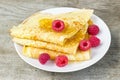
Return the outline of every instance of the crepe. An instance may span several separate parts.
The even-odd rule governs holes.
[[[39,13],[36,14],[32,16],[16,27],[14,27],[10,30],[13,37],[26,39],[37,40],[43,41],[56,44],[61,45],[63,46],[68,39],[72,37],[81,29],[83,29],[84,26],[88,21],[92,15],[93,11],[93,10],[86,9],[82,9],[80,10],[75,11],[67,13],[66,13],[55,15],[50,14],[46,16],[44,15],[43,17],[43,13]],[[50,24],[47,25],[49,26],[43,25],[41,21],[43,21],[43,22],[47,20],[48,21],[47,23],[52,23],[50,22],[57,19],[59,19],[64,21],[65,23],[65,29],[61,32],[57,32],[53,31],[50,27],[51,27]],[[42,16],[40,15],[42,14]]]
[[[38,48],[27,46],[24,45],[23,50],[23,55],[25,55],[27,57],[38,59],[39,55],[42,53],[48,53],[49,54],[51,59],[53,60],[59,55],[63,55],[67,56],[69,61],[80,61],[89,60],[91,58],[90,53],[90,49],[86,51],[81,51],[78,47],[76,53],[74,54],[70,54],[64,53],[57,51],[56,51],[45,49],[40,48],[36,47]],[[89,36],[88,33],[86,33],[84,39],[88,39]]]
[[[90,50],[84,51],[77,50],[77,53],[74,55],[72,55],[64,53],[53,51],[45,49],[37,48],[24,46],[23,49],[23,55],[27,56],[28,57],[38,59],[38,58],[41,53],[48,53],[49,54],[51,59],[53,60],[59,55],[63,55],[67,56],[69,61],[80,61],[89,60],[90,58]]]
[[[59,45],[51,43],[41,41],[33,40],[25,39],[17,38],[13,38],[13,41],[21,45],[23,45],[33,47],[43,48],[47,49],[61,52],[71,54],[75,54],[77,50],[80,40],[83,40],[85,36],[88,26],[88,23],[85,27],[84,25],[84,28],[77,33],[76,32],[75,36],[69,39],[68,40],[64,45],[64,46]]]

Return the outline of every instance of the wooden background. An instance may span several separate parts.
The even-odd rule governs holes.
[[[120,80],[120,0],[0,0],[0,80]],[[9,34],[9,30],[13,25],[17,25],[18,24],[23,20],[32,14],[38,11],[45,9],[56,7],[60,7],[62,6],[67,7],[86,8],[91,8],[95,10],[95,14],[102,18],[105,21],[109,27],[111,31],[112,39],[111,47],[110,48],[106,55],[99,62],[88,68],[80,71],[69,73],[53,73],[40,70],[31,66],[26,63],[18,56],[17,52],[16,52],[10,37]]]

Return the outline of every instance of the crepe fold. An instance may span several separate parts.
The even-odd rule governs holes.
[[[86,51],[81,51],[81,50],[77,48],[77,50],[75,54],[69,54],[57,51],[49,50],[44,48],[34,47],[29,46],[25,45],[24,44],[23,51],[23,55],[28,57],[38,59],[39,55],[43,53],[48,53],[49,54],[51,59],[53,60],[59,55],[63,55],[67,56],[69,61],[82,61],[89,60],[91,58],[90,53],[90,49]],[[88,39],[88,37],[89,37],[87,33],[86,32],[84,39]]]
[[[35,40],[47,42],[60,45],[62,46],[71,38],[79,31],[83,28],[90,18],[92,16],[93,10],[87,9],[81,9],[76,11],[60,14],[54,15],[52,14],[38,13],[35,14],[21,23],[21,24],[16,27],[14,27],[10,30],[13,37],[25,39]],[[51,27],[52,23],[53,20],[57,20],[55,19],[63,20],[65,24],[65,29],[61,32],[57,32],[53,31]],[[45,24],[42,23],[45,22]]]
[[[83,40],[85,37],[86,32],[88,27],[88,25],[85,25],[87,26],[83,26],[85,27],[79,31],[77,31],[79,32],[75,34],[75,36],[69,39],[68,40],[64,45],[64,46],[59,45],[51,43],[41,41],[35,40],[26,39],[18,38],[13,38],[13,41],[21,45],[30,46],[31,47],[35,47],[47,49],[61,52],[69,54],[75,54],[77,50],[80,40]]]
[[[84,51],[77,50],[77,53],[74,55],[72,55],[64,53],[53,51],[45,49],[37,48],[24,46],[23,49],[23,55],[27,56],[27,57],[39,59],[38,58],[41,53],[48,53],[49,54],[51,59],[53,60],[59,55],[64,55],[68,57],[68,60],[73,61],[80,61],[89,60],[91,56],[90,55],[90,50]]]

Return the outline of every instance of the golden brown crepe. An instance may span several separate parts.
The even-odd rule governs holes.
[[[77,50],[80,40],[83,40],[85,36],[88,26],[87,24],[84,28],[77,33],[76,34],[75,36],[69,39],[68,40],[64,45],[64,46],[59,45],[51,43],[41,41],[35,40],[23,39],[17,38],[13,38],[13,41],[21,45],[24,45],[32,47],[44,48],[47,49],[61,52],[71,54],[75,54]]]
[[[13,41],[24,46],[23,49],[23,55],[24,55],[31,58],[38,58],[38,56],[42,53],[47,53],[50,55],[51,59],[55,59],[57,55],[66,55],[70,61],[78,61],[89,60],[90,58],[90,49],[86,51],[80,51],[78,48],[79,42],[84,39],[87,39],[88,36],[86,32],[87,32],[88,25],[92,24],[92,20],[91,22],[90,19],[93,13],[93,10],[87,9],[83,9],[79,10],[71,12],[60,14],[55,15],[46,13],[37,13],[33,15],[27,19],[22,22],[21,24],[16,27],[14,27],[10,30],[11,32],[12,38],[13,36]],[[65,29],[61,32],[56,32],[53,30],[52,29],[52,21],[58,19],[64,21],[65,25]]]
[[[66,42],[67,42],[68,39],[72,37],[81,29],[83,29],[84,26],[88,21],[92,15],[93,11],[93,10],[86,9],[82,9],[80,10],[79,10],[67,13],[55,15],[49,14],[46,15],[48,16],[43,15],[43,13],[38,13],[32,16],[23,22],[23,23],[16,27],[13,27],[11,30],[11,34],[13,37],[26,39],[37,40],[53,43],[57,44],[62,45]],[[58,19],[63,20],[65,23],[65,29],[61,32],[57,32],[53,31],[50,27],[50,22],[48,22],[48,26],[45,25],[46,28],[42,28],[44,27],[42,23],[39,21],[43,21],[47,19],[48,20],[53,20],[51,21]]]
[[[60,55],[64,55],[67,56],[70,61],[80,61],[89,60],[91,58],[90,53],[90,49],[86,51],[82,51],[78,48],[77,47],[77,52],[74,54],[70,54],[64,53],[57,51],[50,50],[46,49],[38,48],[39,47],[35,48],[35,47],[24,46],[23,49],[23,55],[24,55],[31,58],[36,58],[37,59],[41,53],[47,53],[51,56],[49,57],[54,60],[56,57],[56,56]],[[89,38],[88,37],[88,34],[86,32],[84,40],[85,39]]]
[[[90,58],[90,50],[84,51],[77,50],[77,52],[74,56],[72,53],[72,55],[64,53],[53,51],[45,49],[37,48],[24,46],[23,49],[23,55],[27,56],[27,57],[39,59],[38,58],[41,53],[47,53],[51,56],[49,57],[54,60],[56,57],[56,56],[60,55],[64,55],[68,57],[68,60],[73,61],[80,61],[89,60]]]

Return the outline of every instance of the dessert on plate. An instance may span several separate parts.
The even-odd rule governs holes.
[[[49,59],[54,60],[57,66],[60,67],[66,66],[69,62],[82,61],[88,60],[91,58],[90,53],[91,53],[90,51],[91,47],[95,47],[99,45],[100,44],[100,40],[94,35],[97,35],[99,31],[99,29],[97,25],[94,25],[91,19],[92,13],[93,15],[93,10],[89,9],[80,9],[78,10],[77,10],[70,12],[58,14],[54,14],[39,12],[34,14],[25,20],[20,24],[17,26],[13,26],[13,27],[10,31],[10,33],[12,37],[14,42],[23,46],[23,51],[22,51],[24,56],[32,58],[37,59],[39,60],[41,64],[45,64]]]

